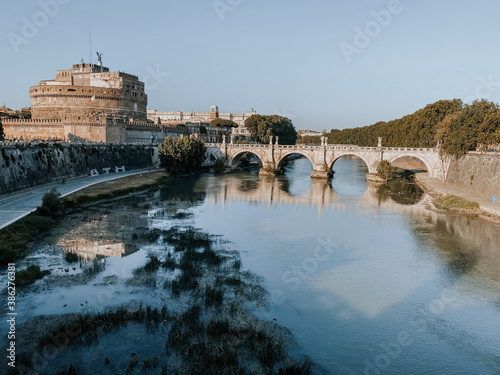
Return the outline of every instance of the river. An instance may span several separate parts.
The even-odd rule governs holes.
[[[137,225],[147,223],[148,230],[170,228],[172,219],[163,215],[171,201],[185,205],[175,211],[186,214],[182,223],[222,237],[229,247],[239,252],[243,269],[249,270],[262,278],[262,284],[267,291],[268,306],[252,307],[255,316],[288,328],[295,339],[294,356],[308,355],[317,365],[313,372],[317,374],[500,374],[500,227],[472,217],[437,213],[427,209],[429,197],[413,187],[395,187],[390,191],[366,183],[366,166],[358,159],[342,158],[336,162],[333,182],[310,180],[311,163],[306,159],[291,161],[284,176],[260,177],[257,169],[222,175],[203,175],[180,179],[150,196],[147,209],[137,210]],[[106,257],[106,267],[95,276],[74,283],[46,286],[42,282],[19,295],[20,323],[36,316],[78,312],[88,302],[96,310],[133,301],[148,303],[166,297],[157,292],[138,294],[129,283],[118,287],[114,275],[125,275],[144,262],[151,246],[129,249],[124,246],[118,249],[120,257]],[[54,269],[67,267],[60,257],[60,246],[42,246],[18,266],[35,260]],[[97,304],[96,288],[104,289],[111,283],[112,296]],[[111,210],[96,211],[104,222]],[[65,274],[80,274],[70,268]]]

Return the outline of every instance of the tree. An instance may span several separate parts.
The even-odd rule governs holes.
[[[383,179],[387,182],[388,180],[392,178],[392,175],[395,170],[395,168],[391,165],[389,161],[385,160],[383,160],[378,164],[377,169],[377,175]]]
[[[199,168],[205,157],[206,147],[203,141],[195,138],[183,137],[179,139],[167,138],[164,139],[163,144],[159,145],[161,165],[171,174],[175,176],[186,173],[191,173],[195,171]]]
[[[494,116],[499,113],[500,109],[498,105],[492,102],[484,100],[475,100],[471,105],[465,104],[462,110],[446,116],[445,118],[438,126],[436,134],[436,140],[441,143],[440,152],[457,157],[464,155],[469,151],[476,149],[480,143],[482,139],[488,140],[488,132],[494,132],[496,128]]]
[[[492,114],[487,115],[480,127],[478,140],[479,146],[483,149],[487,150],[493,146],[497,146],[500,142],[500,111]]]
[[[285,117],[274,115],[267,116],[261,115],[253,115],[245,120],[245,125],[250,132],[252,137],[258,142],[264,144],[269,143],[270,136],[279,136],[279,144],[286,145],[295,145],[297,138],[297,133],[291,120]]]
[[[233,121],[230,120],[217,118],[218,119],[215,119],[210,122],[210,126],[221,127],[230,127],[228,128],[238,127],[238,124]]]
[[[333,129],[328,135],[328,144],[355,144],[361,146],[366,146],[375,147],[378,143],[378,137],[384,137],[383,145],[389,147],[434,147],[436,144],[436,130],[439,124],[447,115],[462,110],[463,103],[458,99],[452,100],[441,100],[427,106],[411,114],[398,119],[387,122],[378,122],[372,125],[356,128],[345,129],[343,130]]]
[[[216,173],[220,173],[226,170],[225,160],[222,158],[218,158],[215,160],[214,167]]]

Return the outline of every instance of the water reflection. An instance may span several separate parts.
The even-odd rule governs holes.
[[[247,173],[228,175],[206,181],[207,199],[196,214],[196,225],[227,236],[242,252],[243,265],[265,277],[272,304],[261,313],[283,323],[299,337],[301,346],[329,373],[363,373],[366,369],[366,359],[372,363],[386,353],[380,347],[391,345],[402,332],[411,336],[412,345],[400,352],[397,360],[392,361],[389,368],[376,368],[371,373],[409,374],[430,373],[466,373],[499,374],[498,351],[500,340],[494,328],[499,319],[500,271],[500,230],[498,226],[469,217],[448,215],[429,210],[431,198],[415,186],[397,181],[386,187],[366,182],[364,163],[354,160],[340,160],[335,164],[336,174],[331,182],[310,180],[308,170],[310,162],[298,160],[290,164],[285,175],[277,178],[262,178]],[[263,210],[258,204],[277,207],[271,210]],[[322,217],[315,217],[314,206],[319,208]]]
[[[412,205],[416,204],[421,201],[425,194],[423,190],[416,184],[403,179],[394,179],[385,184],[380,185],[377,190],[377,194],[381,201],[386,201],[389,199],[391,199],[398,203],[402,205]]]
[[[80,239],[76,240],[66,241],[63,247],[66,252],[77,254],[81,259],[93,261],[95,259],[99,256],[106,257],[114,257],[121,258],[134,253],[138,250],[138,247],[126,243],[109,240],[105,241],[91,241],[84,239]]]
[[[436,254],[447,271],[449,279],[455,281],[469,279],[475,282],[481,281],[487,289],[493,288],[496,292],[500,294],[500,229],[498,225],[484,222],[474,218],[456,215],[445,215],[430,211],[426,211],[424,215],[416,217],[413,224],[413,228],[416,235],[420,240],[431,241],[437,250]]]
[[[160,189],[159,199],[162,201],[189,202],[189,203],[204,202],[206,195],[206,187],[207,181],[197,176],[190,176],[177,179],[166,187]]]
[[[313,206],[318,207],[320,212],[327,207],[342,207],[347,209],[351,203],[339,198],[344,195],[338,192],[337,181],[316,179],[311,179],[306,175],[307,180],[296,182],[284,175],[275,177],[261,176],[254,174],[238,173],[220,176],[216,179],[208,177],[197,177],[197,181],[190,181],[195,191],[191,197],[188,189],[182,190],[184,198],[189,196],[190,201],[195,200],[196,192],[205,189],[208,199],[212,202],[223,202],[244,201],[257,204],[262,202],[270,207],[280,205]],[[408,206],[420,203],[426,195],[419,187],[414,184],[400,182],[384,188],[379,185],[365,182],[363,192],[359,195],[363,201],[370,205],[389,207],[397,209],[401,206]],[[340,191],[347,185],[340,183]],[[176,186],[175,191],[181,190],[181,186]],[[293,193],[298,190],[298,194]]]

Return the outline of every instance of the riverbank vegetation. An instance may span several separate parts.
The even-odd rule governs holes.
[[[390,162],[386,160],[382,160],[377,167],[377,175],[383,179],[387,182],[388,180],[392,179],[394,174],[398,169],[390,164]]]
[[[174,227],[166,230],[156,229],[150,239],[155,248],[149,255],[145,263],[134,270],[131,278],[125,281],[126,285],[143,290],[149,288],[162,291],[165,296],[159,304],[139,305],[129,304],[99,312],[92,312],[62,316],[58,325],[52,325],[50,330],[40,330],[35,321],[22,327],[26,332],[18,346],[24,350],[19,356],[20,366],[30,369],[35,365],[32,353],[40,353],[49,345],[53,345],[53,337],[67,338],[59,351],[70,350],[72,354],[63,361],[58,358],[56,371],[78,371],[78,367],[84,364],[78,358],[86,358],[90,348],[102,342],[117,342],[135,327],[143,332],[140,339],[138,335],[127,347],[126,353],[109,348],[100,353],[102,360],[92,363],[93,371],[99,373],[99,369],[112,364],[118,373],[136,373],[141,369],[156,369],[157,373],[187,373],[196,375],[243,374],[310,374],[313,364],[309,359],[297,360],[288,354],[293,344],[293,338],[289,330],[280,326],[276,322],[257,319],[253,314],[250,306],[266,307],[266,292],[260,284],[260,278],[247,271],[242,271],[239,253],[225,248],[225,242],[220,238],[190,227],[184,228]],[[140,347],[152,339],[158,344],[145,356]],[[68,337],[68,327],[73,327],[72,336]]]
[[[447,196],[437,198],[433,201],[434,205],[439,209],[447,210],[468,211],[474,211],[479,209],[479,204],[476,202],[470,201],[460,197],[453,195],[445,195]]]
[[[376,147],[378,143],[378,137],[383,137],[383,147],[435,147],[439,144],[443,153],[457,157],[464,155],[467,151],[486,150],[498,147],[500,143],[500,105],[484,100],[478,100],[470,104],[465,104],[459,99],[440,100],[402,118],[386,122],[382,121],[368,126],[339,130],[333,128],[327,136],[329,144],[352,144],[361,146]],[[319,143],[319,137],[303,137],[299,143]]]

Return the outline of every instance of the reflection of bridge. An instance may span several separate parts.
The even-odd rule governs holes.
[[[357,210],[356,204],[374,206],[382,209],[410,215],[409,226],[420,241],[425,244],[429,241],[440,251],[430,251],[425,245],[420,250],[428,256],[435,255],[442,259],[445,265],[462,277],[452,287],[477,293],[475,277],[479,276],[484,283],[480,290],[493,299],[500,291],[500,265],[499,258],[500,238],[497,225],[486,223],[480,220],[472,220],[469,216],[447,215],[428,209],[431,205],[431,197],[425,193],[415,205],[403,205],[389,197],[378,194],[378,184],[368,183],[364,195],[352,198],[338,194],[330,182],[325,180],[312,180],[310,190],[301,195],[293,195],[285,189],[287,176],[273,178],[264,176],[254,180],[247,184],[242,184],[241,177],[229,174],[217,179],[218,189],[209,189],[205,186],[198,186],[199,190],[206,191],[211,202],[223,207],[234,202],[262,203],[270,207],[281,205],[318,206],[319,215],[327,207],[351,213]],[[379,210],[370,210],[371,214],[377,215]]]
[[[255,144],[214,143],[206,144],[207,152],[217,158],[224,158],[231,167],[236,167],[240,159],[244,154],[249,152],[259,157],[263,165],[261,174],[272,174],[283,169],[283,163],[288,156],[294,154],[300,154],[308,158],[314,167],[310,177],[317,178],[328,178],[332,176],[332,168],[337,159],[343,156],[350,155],[358,157],[364,161],[368,168],[369,174],[376,174],[377,166],[381,160],[387,160],[391,163],[403,157],[411,157],[416,158],[424,164],[429,176],[444,180],[450,164],[440,157],[438,149],[434,148],[391,148],[381,147],[381,140],[378,147],[363,147],[352,145],[327,145],[326,137],[322,137],[322,145],[281,145],[273,142],[272,137],[269,145]]]
[[[311,180],[311,188],[303,194],[299,195],[293,195],[285,188],[287,180],[286,176],[275,178],[273,177],[263,176],[249,184],[242,186],[240,177],[232,175],[228,175],[220,179],[218,189],[207,191],[210,201],[214,203],[219,202],[224,206],[227,202],[231,203],[235,201],[243,201],[253,203],[265,203],[269,207],[280,205],[307,206],[317,206],[320,214],[325,207],[333,207],[343,210],[352,210],[352,202],[348,199],[338,199],[342,196],[334,190],[331,181],[316,179]],[[361,201],[365,204],[387,208],[410,213],[421,213],[425,211],[424,204],[428,200],[426,193],[416,205],[403,205],[389,198],[382,198],[378,193],[378,188],[380,185],[368,182],[365,193],[361,196]],[[206,188],[200,186],[200,190]]]

